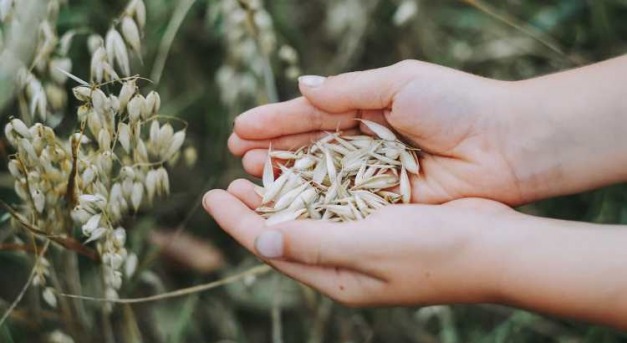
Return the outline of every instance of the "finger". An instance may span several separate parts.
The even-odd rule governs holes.
[[[254,251],[254,244],[256,237],[262,233],[264,229],[264,221],[262,217],[257,214],[235,196],[223,190],[211,190],[203,197],[203,205],[205,209],[214,219],[222,229],[250,251]]]
[[[263,173],[264,165],[266,159],[268,154],[268,149],[255,149],[247,152],[242,158],[242,164],[245,171],[249,174],[255,177],[261,177]],[[275,162],[279,160],[279,163],[283,164],[284,160],[273,159]]]
[[[301,97],[286,102],[269,104],[251,109],[237,117],[235,121],[234,132],[242,138],[255,140],[272,138],[286,135],[290,135],[312,131],[343,129],[357,126],[357,122],[353,120],[356,115],[355,111],[333,114],[322,111],[315,107],[308,101],[305,98]]]
[[[274,260],[279,259],[311,265],[343,267],[362,271],[363,251],[369,245],[355,229],[353,223],[333,223],[325,221],[303,220],[297,220],[276,225],[263,232],[255,241],[255,248],[258,254],[264,258]]]
[[[268,144],[260,149],[256,148],[245,152],[242,158],[242,164],[246,172],[253,176],[257,177],[261,177],[263,171],[263,167],[267,156],[268,150],[267,151]],[[301,147],[301,145],[293,149],[287,149],[277,148],[280,150],[295,150]],[[345,134],[350,135],[357,134],[357,131],[354,132],[350,131]],[[272,143],[273,150],[276,144]],[[308,143],[302,145],[308,145]]]
[[[230,194],[222,190],[212,190],[205,195],[203,202],[205,208],[225,231],[251,252],[255,253],[254,244],[254,239],[256,235],[266,229],[263,224],[263,220],[253,212],[242,202],[238,199],[252,199],[252,184],[244,180],[239,180],[232,183],[229,189],[237,195]],[[349,292],[355,297],[362,290],[358,287],[368,283],[372,287],[378,286],[381,282],[376,279],[362,275],[356,272],[330,267],[302,264],[275,259],[268,262],[280,271],[293,278],[321,291],[326,294],[341,299],[341,292]],[[255,205],[251,203],[247,205]]]
[[[367,245],[359,239],[350,223],[339,224],[322,221],[299,220],[283,223],[270,228],[266,226],[263,219],[252,210],[240,199],[234,195],[222,190],[212,190],[203,197],[203,205],[220,226],[224,230],[247,249],[263,258],[273,260],[287,260],[307,264],[343,267],[359,269],[361,261],[361,249]]]
[[[271,144],[273,149],[284,150],[295,150],[301,147],[308,145],[329,134],[329,131],[311,131],[311,132],[282,136],[269,139],[263,139],[255,140],[245,139],[241,137],[236,132],[232,133],[228,140],[228,145],[230,152],[237,156],[241,156],[251,149],[262,148],[267,149]],[[359,130],[355,129],[351,130],[348,130],[341,132],[346,135],[356,134]],[[356,120],[354,126],[357,126]]]
[[[249,174],[256,177],[261,177],[263,172],[264,164],[268,153],[268,149],[256,149],[248,151],[243,157],[242,160],[242,164],[245,171]]]
[[[239,199],[251,209],[253,210],[260,206],[262,198],[254,191],[255,184],[247,180],[243,179],[237,179],[230,184],[227,191]]]
[[[384,109],[392,106],[394,95],[415,76],[421,63],[416,61],[403,62],[387,67],[365,71],[352,72],[326,78],[319,76],[308,75],[299,78],[299,87],[302,94],[315,106],[332,113],[339,113],[359,109]]]
[[[466,209],[476,211],[481,211],[484,213],[489,213],[493,214],[502,213],[512,212],[510,207],[504,204],[491,200],[479,198],[461,198],[463,199],[458,199],[445,203],[444,206],[453,207],[462,209]]]

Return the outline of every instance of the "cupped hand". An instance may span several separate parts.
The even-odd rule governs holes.
[[[342,223],[321,221],[301,220],[266,227],[263,218],[253,211],[261,203],[253,188],[253,184],[245,180],[235,180],[227,190],[211,190],[203,200],[204,206],[222,228],[246,248],[283,273],[314,288],[344,304],[358,306],[491,302],[497,297],[500,260],[488,243],[491,230],[508,226],[510,221],[521,215],[498,203],[486,200],[474,199],[460,200],[441,205],[396,205],[385,207],[362,221]]]
[[[521,183],[519,173],[530,168],[513,162],[508,153],[513,142],[520,142],[522,134],[516,131],[516,126],[509,115],[514,104],[510,103],[511,83],[487,79],[432,64],[415,61],[404,61],[386,68],[343,74],[331,77],[305,76],[300,79],[299,86],[304,97],[284,102],[257,107],[242,114],[235,120],[234,131],[229,140],[229,148],[235,155],[242,156],[244,168],[252,175],[260,176],[269,144],[275,149],[294,149],[307,144],[329,131],[342,130],[346,135],[368,130],[356,118],[368,119],[391,127],[407,142],[423,149],[420,174],[412,178],[412,203],[441,203],[467,197],[482,197],[513,205],[524,203],[538,198],[533,191]]]

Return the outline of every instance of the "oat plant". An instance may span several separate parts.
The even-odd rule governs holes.
[[[133,59],[141,61],[141,39],[146,21],[146,10],[143,0],[131,0],[118,18],[114,19],[105,35],[91,33],[87,40],[91,60],[89,66],[74,66],[78,68],[89,68],[90,78],[87,82],[71,74],[72,62],[66,54],[77,31],[70,31],[58,38],[54,28],[60,4],[57,0],[49,1],[47,18],[39,26],[39,34],[33,60],[19,69],[17,80],[18,101],[24,111],[9,120],[4,129],[5,138],[14,150],[7,167],[15,180],[15,192],[20,201],[16,204],[3,204],[10,214],[14,233],[10,239],[14,243],[34,252],[35,259],[32,277],[24,288],[32,287],[38,291],[47,307],[59,310],[67,326],[62,329],[76,339],[85,339],[90,325],[84,317],[86,310],[80,302],[57,298],[57,293],[81,294],[81,288],[76,253],[85,255],[99,265],[102,296],[107,299],[116,299],[124,281],[134,274],[138,261],[137,255],[126,248],[125,219],[152,205],[156,198],[169,195],[170,184],[167,166],[177,161],[185,139],[185,122],[160,114],[161,100],[157,91],[143,92],[140,87],[150,82],[130,73]],[[19,20],[13,11],[18,4],[10,0],[2,0],[0,4],[0,17],[6,27]],[[53,126],[68,115],[75,116],[76,129],[68,135],[58,135]],[[68,96],[63,85],[68,82],[76,83],[71,93],[81,106],[65,112]],[[102,308],[105,318],[112,310],[112,304],[106,302]]]

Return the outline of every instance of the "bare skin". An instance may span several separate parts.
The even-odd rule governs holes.
[[[344,74],[328,78],[304,77],[299,84],[304,97],[253,109],[239,116],[228,145],[233,153],[242,157],[245,170],[259,176],[269,143],[278,149],[298,148],[327,131],[338,129],[350,132],[364,130],[354,118],[365,118],[390,126],[410,142],[424,149],[421,174],[412,180],[414,205],[392,205],[359,222],[338,224],[308,221],[298,221],[268,227],[253,210],[260,202],[248,181],[236,180],[227,191],[211,190],[202,202],[221,227],[252,252],[286,274],[313,287],[339,301],[353,306],[497,302],[627,329],[627,268],[623,266],[627,258],[627,231],[615,227],[536,218],[518,213],[501,204],[516,205],[556,195],[577,192],[627,180],[627,100],[622,87],[627,83],[627,56],[594,65],[530,80],[514,82],[495,81],[413,60],[377,70]]]

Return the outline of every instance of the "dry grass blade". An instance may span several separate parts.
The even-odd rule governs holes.
[[[0,319],[0,327],[2,326],[11,313],[19,303],[32,283],[37,271],[37,267],[40,257],[44,255],[47,250],[50,241],[46,241],[35,262],[32,269],[26,282],[17,296],[7,309],[3,315]]]
[[[204,284],[181,289],[151,296],[138,298],[127,298],[113,299],[85,296],[72,294],[58,293],[59,296],[90,301],[128,304],[143,303],[156,301],[178,297],[205,291],[242,280],[247,277],[264,274],[272,270],[271,266],[265,265],[258,265],[240,273],[212,282]]]
[[[74,238],[70,237],[51,235],[39,229],[25,220],[22,215],[10,206],[0,199],[0,206],[5,208],[8,212],[16,221],[18,223],[29,232],[35,235],[46,238],[64,247],[65,248],[76,252],[95,261],[101,260],[95,250],[85,246]]]
[[[90,86],[89,83],[70,73],[60,68],[57,68],[57,70],[73,80],[82,85],[88,87]]]
[[[180,1],[168,25],[161,41],[157,55],[150,76],[156,85],[159,83],[164,69],[169,52],[177,32],[190,9],[196,0],[186,0],[184,1]]]
[[[190,269],[197,273],[204,274],[212,273],[224,267],[225,261],[222,251],[209,241],[205,241],[191,234],[184,231],[177,234],[172,231],[164,230],[154,230],[149,234],[149,239],[156,247],[161,248],[162,255],[178,267]]]
[[[574,65],[582,65],[586,63],[579,58],[575,58],[565,53],[563,49],[553,39],[538,31],[522,23],[517,19],[505,14],[501,13],[489,4],[479,0],[460,0],[460,1],[469,5],[503,23],[525,34],[559,55]]]

